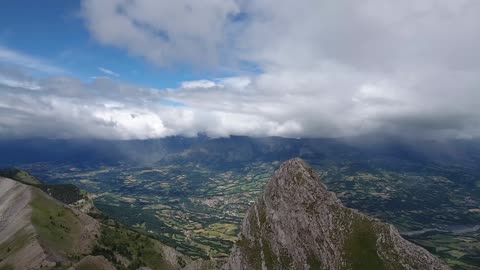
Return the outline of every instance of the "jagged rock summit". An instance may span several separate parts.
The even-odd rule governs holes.
[[[264,192],[248,211],[244,219],[238,241],[223,269],[349,269],[450,269],[443,262],[424,249],[402,238],[393,226],[362,214],[355,210],[344,207],[334,194],[328,191],[320,179],[306,163],[298,158],[285,162],[266,186]]]

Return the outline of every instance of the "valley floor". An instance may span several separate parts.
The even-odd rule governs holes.
[[[218,168],[188,164],[167,164],[145,167],[134,167],[123,165],[112,167],[79,167],[69,164],[30,164],[22,167],[52,183],[67,182],[75,184],[93,194],[97,207],[105,213],[134,228],[148,233],[192,258],[214,258],[221,261],[225,259],[237,237],[243,215],[281,162],[251,162],[232,167]],[[410,240],[421,245],[444,259],[456,269],[480,269],[480,233],[475,225],[480,224],[480,181],[475,184],[474,177],[461,168],[442,166],[420,167],[410,163],[378,166],[367,162],[362,164],[335,160],[309,160],[331,191],[335,192],[345,205],[394,224]]]

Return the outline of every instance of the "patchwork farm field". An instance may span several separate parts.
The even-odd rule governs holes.
[[[72,183],[89,192],[94,199],[96,206],[105,214],[137,230],[147,233],[193,258],[213,258],[217,260],[224,260],[235,242],[244,213],[253,202],[280,163],[276,162],[253,162],[236,167],[216,168],[194,164],[166,164],[137,167],[122,165],[111,167],[76,167],[70,164],[31,164],[23,167],[29,171],[39,174],[50,183]],[[335,192],[345,205],[394,224],[405,237],[443,258],[456,269],[480,269],[475,265],[480,265],[480,211],[480,189],[474,180],[474,176],[454,167],[436,166],[420,168],[408,163],[400,169],[393,168],[387,164],[383,166],[335,160],[309,160],[331,191]]]

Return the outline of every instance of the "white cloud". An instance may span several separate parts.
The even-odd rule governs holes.
[[[63,69],[52,65],[43,60],[21,53],[10,49],[5,47],[0,47],[0,63],[4,63],[10,65],[14,65],[18,67],[37,71],[38,72],[53,74],[60,74],[67,72]]]
[[[194,81],[186,81],[181,83],[181,87],[184,88],[191,88],[189,89],[196,88],[211,88],[217,86],[217,83],[214,82],[209,80],[196,80]]]
[[[41,88],[39,85],[33,82],[27,81],[17,80],[3,76],[0,76],[0,85],[4,85],[6,86],[20,88],[32,90],[40,90]]]
[[[212,65],[218,62],[220,58],[216,53],[224,46],[225,24],[231,14],[235,14],[238,8],[235,0],[205,0],[201,1],[189,0],[164,1],[148,0],[131,1],[125,0],[107,0],[103,1],[87,0],[82,2],[82,13],[88,28],[95,38],[103,44],[127,49],[132,54],[144,57],[155,64],[164,65],[170,62],[177,62],[193,61],[200,65],[208,64]]]
[[[476,137],[480,135],[479,125],[480,113],[475,107],[480,94],[473,92],[469,95],[455,97],[455,103],[447,102],[454,97],[435,96],[419,93],[409,86],[418,83],[404,84],[373,77],[364,78],[363,74],[345,70],[342,78],[333,67],[313,72],[286,71],[251,77],[248,84],[229,86],[219,83],[205,88],[201,83],[196,89],[189,85],[175,89],[147,89],[103,78],[87,83],[67,78],[52,78],[46,81],[34,81],[42,88],[37,91],[0,84],[0,123],[2,136],[92,137],[126,139],[158,138],[173,135],[194,135],[200,132],[213,136],[243,135],[260,136],[313,137],[359,135],[378,132],[409,136],[448,137]],[[321,91],[306,89],[299,91],[292,87],[301,84],[308,81],[310,86]],[[455,78],[447,78],[441,83],[446,85],[454,83]],[[171,102],[180,103],[184,106],[169,106]],[[285,85],[286,90],[279,92],[277,87]],[[239,78],[227,78],[226,81],[243,80]],[[345,77],[358,79],[345,81]],[[399,81],[407,81],[402,76]],[[479,82],[479,78],[471,78]]]
[[[247,77],[231,77],[227,78],[222,78],[218,80],[219,85],[221,85],[228,88],[245,88],[251,83],[251,79]]]
[[[477,104],[480,99],[480,54],[475,52],[480,45],[480,2],[472,0],[449,1],[439,0],[387,2],[378,0],[361,1],[271,0],[248,1],[244,0],[172,1],[83,0],[82,9],[89,30],[97,41],[105,45],[119,47],[159,65],[189,64],[207,69],[219,64],[221,71],[234,70],[246,62],[262,71],[252,75],[242,72],[233,77],[185,82],[177,89],[148,89],[103,78],[84,83],[70,78],[53,78],[43,81],[24,80],[42,87],[37,91],[31,91],[25,85],[4,83],[0,88],[0,133],[5,135],[66,136],[114,138],[152,138],[173,135],[193,135],[201,131],[214,136],[238,135],[310,137],[359,135],[378,132],[409,136],[444,137],[480,137],[480,111]],[[167,104],[183,104],[174,107]]]
[[[115,77],[119,77],[121,76],[117,73],[109,69],[101,67],[97,67],[98,70],[108,75],[110,75]]]

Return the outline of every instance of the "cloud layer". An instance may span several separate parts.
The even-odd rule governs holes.
[[[193,0],[169,1],[83,0],[82,11],[87,26],[93,37],[102,44],[123,49],[134,55],[143,57],[155,65],[188,64],[198,68],[239,70],[245,62],[259,67],[262,72],[253,75],[185,82],[177,89],[149,89],[104,78],[88,83],[65,77],[36,80],[5,70],[0,70],[0,135],[9,136],[88,137],[115,138],[153,138],[174,135],[194,135],[200,132],[215,136],[237,135],[306,137],[347,136],[377,133],[429,137],[478,137],[480,133],[480,88],[480,56],[475,49],[480,47],[480,2],[473,0],[438,0],[389,2],[374,0],[360,2],[343,0],[335,1],[209,0],[200,2]]]

